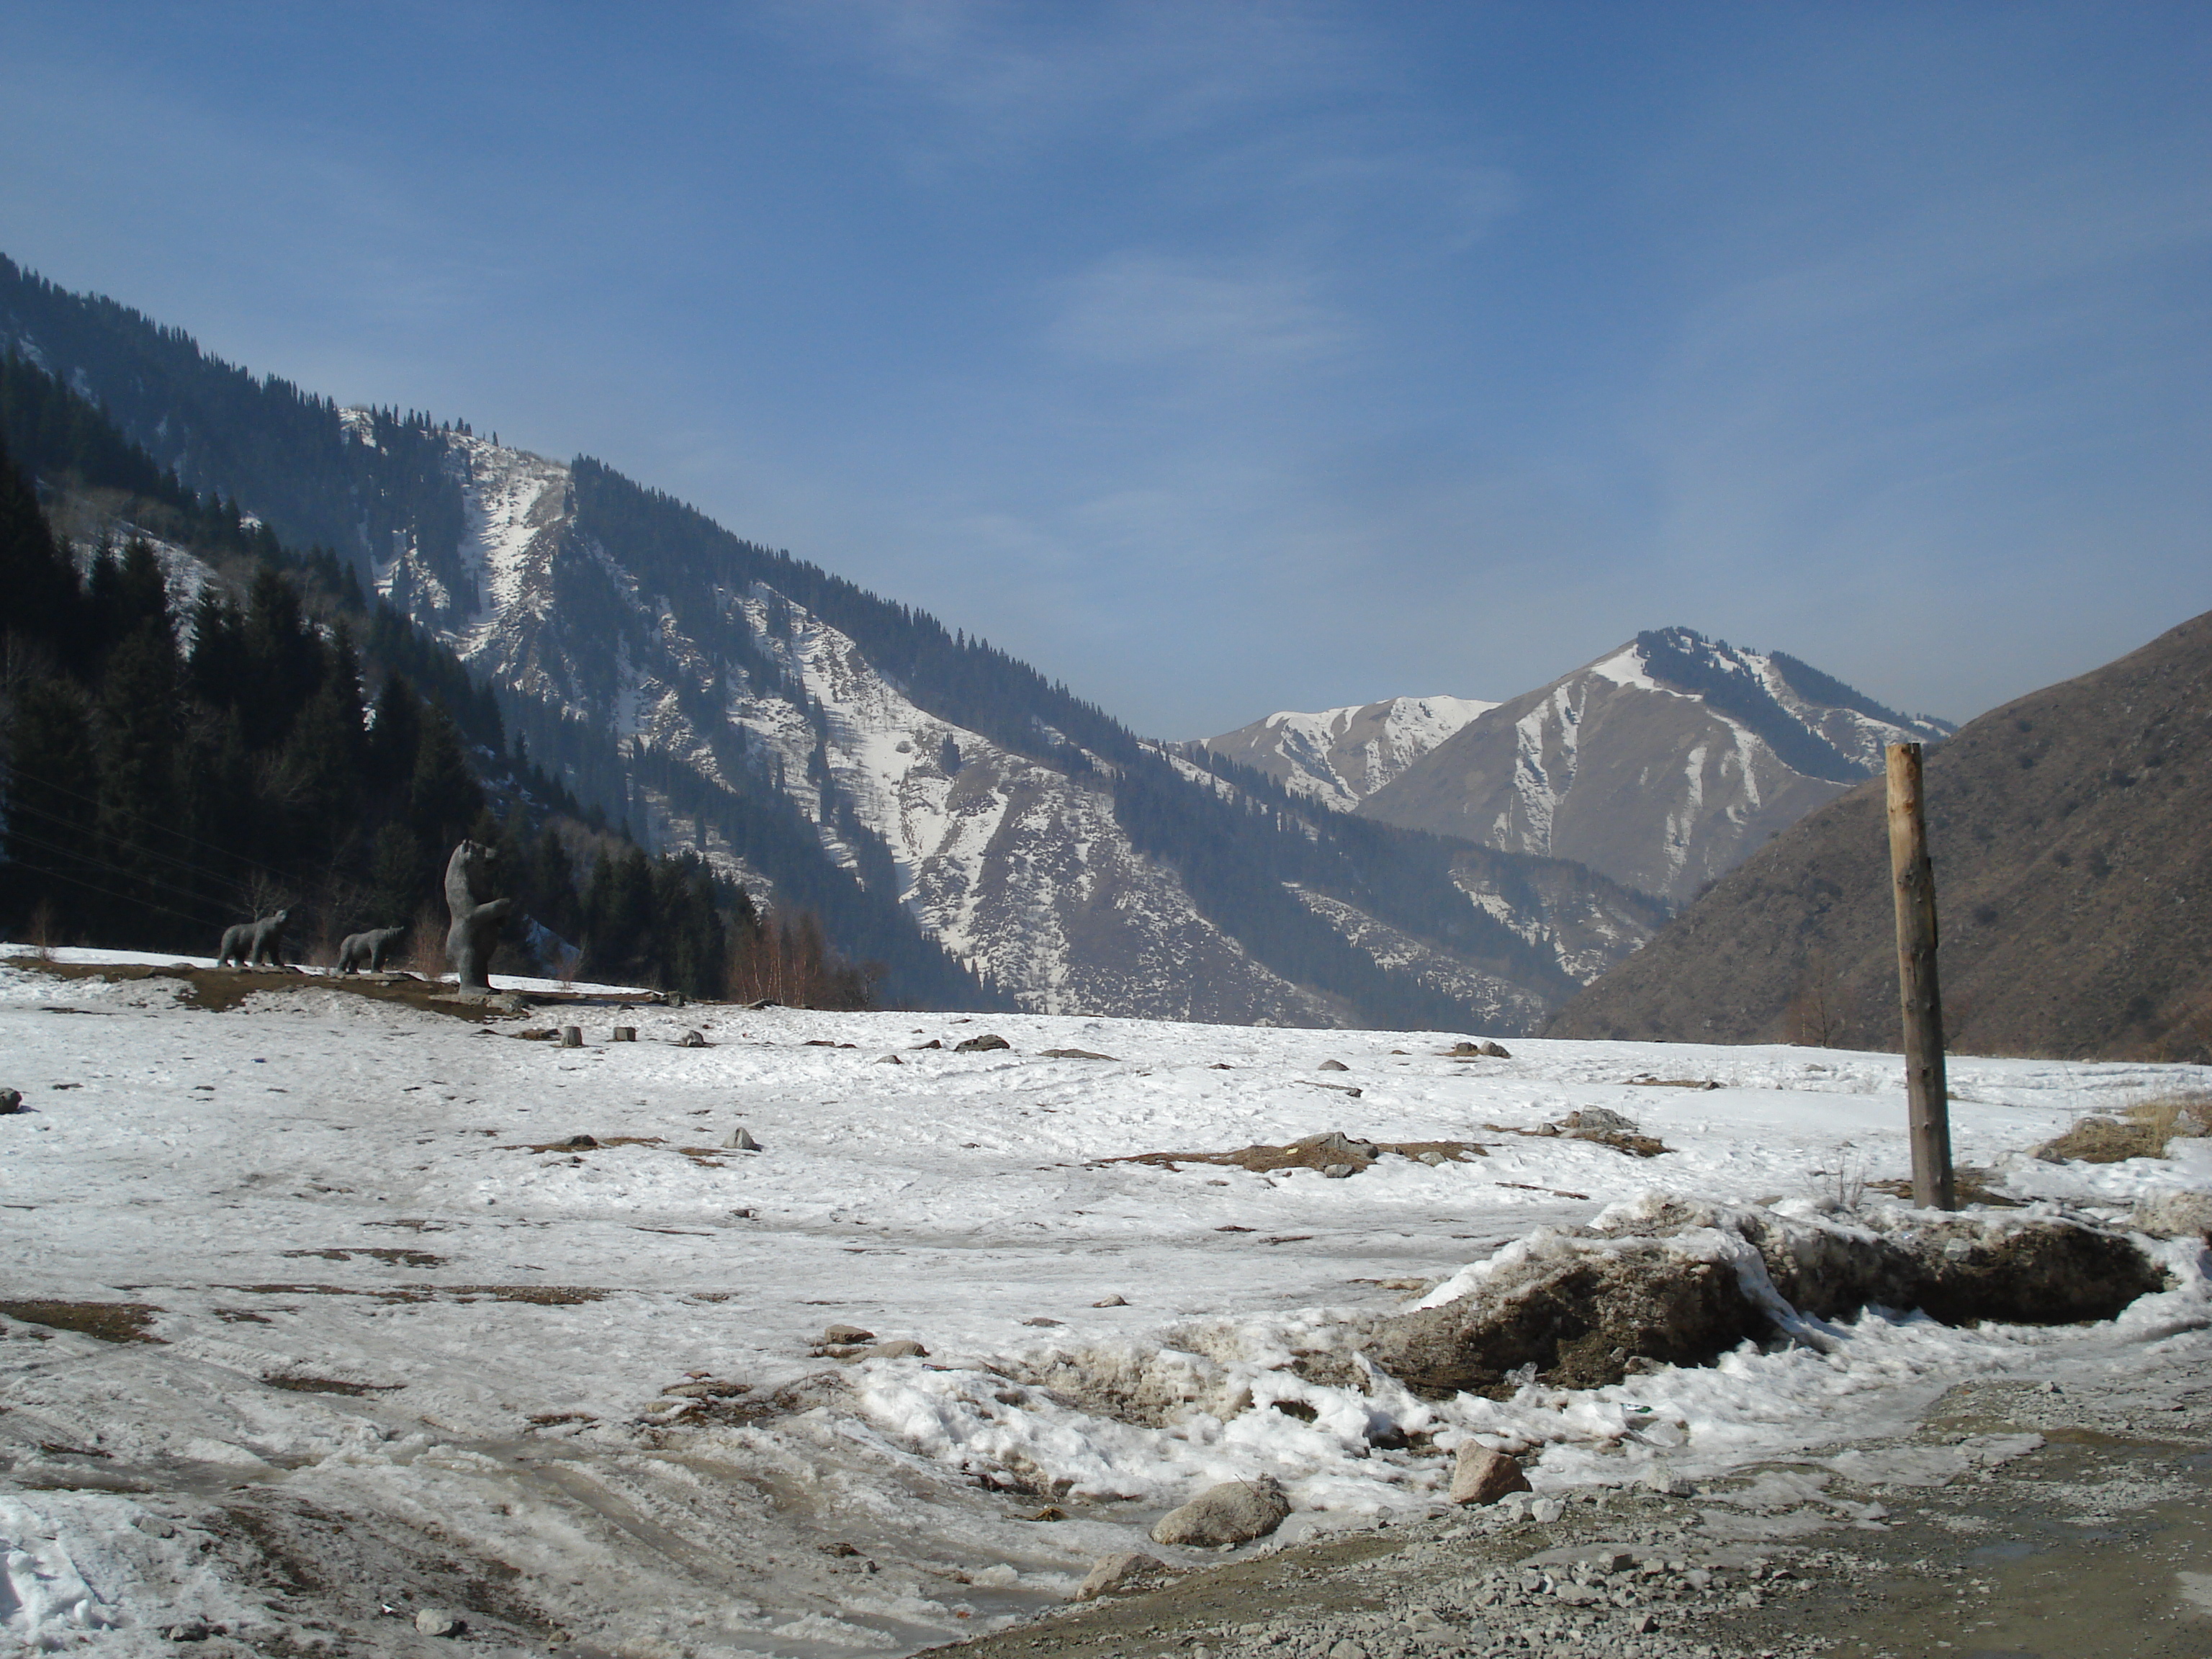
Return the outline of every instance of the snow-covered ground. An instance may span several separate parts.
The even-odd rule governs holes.
[[[301,1650],[411,1651],[412,1624],[372,1615],[441,1595],[511,1651],[547,1650],[500,1632],[561,1628],[580,1655],[892,1654],[988,1626],[1066,1595],[1088,1565],[1206,1483],[1272,1472],[1299,1504],[1285,1537],[1437,1499],[1449,1459],[1372,1443],[1385,1422],[1446,1447],[1475,1431],[1528,1446],[1539,1492],[1881,1441],[1963,1376],[2030,1375],[2193,1354],[2212,1310],[2194,1252],[2170,1251],[2179,1285],[2099,1328],[1958,1330],[1872,1315],[1838,1328],[1833,1351],[1738,1352],[1711,1370],[1660,1371],[1596,1391],[1427,1405],[1381,1376],[1324,1387],[1291,1368],[1352,1314],[1396,1307],[1510,1242],[1657,1189],[1728,1202],[1806,1200],[1905,1172],[1900,1063],[1893,1057],[1819,1050],[1515,1041],[1512,1059],[1456,1061],[1442,1052],[1468,1033],[1304,1031],[1065,1018],[609,1007],[586,1012],[585,1049],[514,1039],[544,1015],[477,1024],[295,979],[222,1013],[191,1007],[176,980],[70,980],[0,963],[0,1084],[23,1091],[27,1110],[0,1120],[5,1300],[142,1304],[150,1342],[113,1342],[13,1318],[0,1321],[0,1629],[46,1645],[167,1653],[161,1627],[203,1620]],[[2119,1212],[2158,1187],[2212,1186],[2212,1158],[2057,1167],[2022,1155],[2082,1113],[2212,1081],[2212,1068],[1955,1060],[1951,1078],[1959,1161],[1992,1167],[2013,1195]],[[1478,1141],[1489,1155],[1436,1166],[1390,1156],[1352,1178],[1104,1162],[1139,1152],[1230,1149],[1334,1130],[1381,1141]],[[1592,1106],[1626,1114],[1672,1150],[1645,1160],[1590,1141],[1513,1134]],[[834,1358],[812,1352],[833,1323],[923,1344],[927,1356]],[[952,1045],[988,1031],[1012,1048],[960,1054]],[[1717,1082],[1713,1091],[1630,1083],[1643,1076]]]

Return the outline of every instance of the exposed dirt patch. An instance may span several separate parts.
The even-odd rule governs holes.
[[[290,1391],[358,1397],[400,1389],[404,1384],[372,1384],[338,1379],[296,1375],[281,1374],[262,1376],[264,1386]]]
[[[1934,1225],[1917,1219],[1893,1232],[1789,1220],[1765,1210],[1720,1210],[1676,1202],[1603,1235],[1589,1229],[1551,1237],[1454,1302],[1377,1322],[1368,1348],[1375,1362],[1420,1393],[1442,1395],[1462,1390],[1502,1397],[1531,1377],[1567,1389],[1610,1385],[1648,1364],[1707,1364],[1741,1342],[1786,1333],[1819,1340],[1789,1321],[1791,1311],[1829,1320],[1874,1305],[1923,1311],[1942,1323],[2059,1324],[2110,1319],[2139,1296],[2163,1288],[2165,1273],[2123,1235],[2065,1221],[2008,1222],[1966,1214]],[[1778,1301],[1747,1289],[1734,1252],[1709,1243],[1712,1231],[1735,1235],[1754,1250]]]
[[[315,1258],[339,1261],[348,1261],[358,1256],[410,1267],[425,1269],[447,1266],[448,1259],[427,1251],[394,1247],[370,1247],[367,1248],[332,1248],[318,1250],[299,1249],[282,1252],[288,1258]]]
[[[261,1654],[428,1652],[410,1632],[393,1640],[393,1613],[405,1630],[420,1607],[445,1607],[460,1610],[469,1624],[467,1646],[486,1644],[507,1651],[522,1641],[536,1650],[556,1628],[526,1598],[526,1586],[510,1565],[474,1553],[466,1541],[433,1521],[411,1526],[396,1516],[356,1509],[341,1513],[284,1492],[264,1490],[198,1516],[241,1581],[278,1592],[276,1612],[289,1625],[313,1608],[299,1632],[283,1631],[253,1644]]]
[[[475,1285],[448,1287],[440,1292],[460,1302],[489,1300],[548,1306],[571,1306],[596,1302],[621,1292],[605,1287],[544,1285]]]
[[[755,1394],[738,1384],[718,1383],[715,1387],[736,1391],[702,1396],[678,1396],[674,1411],[642,1421],[646,1443],[660,1449],[681,1444],[680,1431],[708,1426],[752,1426],[806,1412],[845,1398],[849,1391],[846,1380],[836,1372],[823,1371],[803,1376],[765,1394]]]
[[[1591,1388],[1620,1382],[1633,1361],[1700,1366],[1770,1328],[1771,1321],[1746,1300],[1732,1263],[1687,1260],[1656,1240],[1599,1253],[1565,1254],[1528,1264],[1485,1285],[1483,1294],[1388,1320],[1378,1331],[1369,1357],[1419,1394],[1443,1398],[1461,1391],[1507,1398],[1528,1376],[1540,1376],[1554,1387]]]
[[[1954,1193],[1957,1203],[1963,1207],[1983,1206],[2008,1209],[2026,1207],[2022,1201],[2005,1195],[1990,1184],[1997,1179],[1993,1170],[1975,1166],[1960,1166],[1954,1170]],[[1910,1202],[1913,1194],[1910,1180],[1866,1182],[1865,1189]]]
[[[158,980],[179,983],[179,1000],[182,1005],[216,1012],[235,1010],[250,996],[267,993],[329,991],[409,1006],[478,1024],[513,1015],[514,1007],[499,999],[522,996],[530,1006],[551,1009],[662,1006],[666,999],[652,992],[619,999],[556,992],[497,992],[491,1000],[459,998],[451,985],[399,972],[380,975],[325,975],[296,969],[203,968],[186,964],[79,964],[15,956],[5,958],[6,965],[63,980],[126,983]]]
[[[110,1303],[35,1300],[0,1302],[0,1313],[18,1321],[76,1333],[109,1342],[160,1344],[163,1340],[152,1335],[148,1328],[154,1317],[165,1310],[155,1305],[138,1303]]]
[[[304,1283],[269,1283],[225,1285],[220,1288],[249,1294],[343,1296],[365,1297],[388,1303],[408,1304],[441,1298],[467,1303],[485,1299],[552,1306],[573,1305],[598,1301],[622,1292],[611,1288],[547,1285],[410,1285],[365,1288]]]
[[[64,980],[123,983],[166,980],[180,985],[178,1000],[184,1006],[219,1012],[234,1010],[248,998],[259,994],[324,990],[392,1002],[480,1024],[505,1012],[495,1005],[462,1003],[453,998],[450,988],[408,976],[321,975],[289,969],[208,969],[183,964],[72,964],[19,957],[8,957],[8,964]]]
[[[2006,1222],[1970,1213],[1868,1237],[1851,1231],[1803,1226],[1754,1209],[1735,1217],[1745,1237],[1758,1249],[1775,1288],[1795,1309],[1825,1319],[1846,1316],[1870,1304],[1923,1310],[1942,1323],[1960,1325],[1985,1322],[2044,1325],[2111,1319],[2137,1297],[2165,1287],[2165,1272],[2123,1235],[2066,1221]]]
[[[1261,1174],[1297,1168],[1320,1170],[1348,1165],[1356,1170],[1364,1170],[1383,1155],[1397,1155],[1428,1163],[1455,1162],[1488,1156],[1486,1147],[1478,1143],[1447,1140],[1407,1143],[1385,1143],[1359,1140],[1333,1132],[1281,1146],[1257,1144],[1231,1151],[1212,1152],[1149,1152],[1098,1161],[1103,1164],[1134,1163],[1174,1170],[1184,1164],[1238,1168]]]
[[[1486,1132],[1532,1138],[1565,1138],[1603,1145],[1632,1156],[1648,1158],[1663,1155],[1672,1151],[1658,1139],[1644,1134],[1632,1127],[1583,1127],[1575,1122],[1583,1114],[1574,1114],[1559,1123],[1547,1123],[1533,1128],[1485,1124]]]
[[[666,1144],[661,1137],[615,1136],[599,1138],[586,1133],[546,1143],[504,1145],[495,1149],[504,1151],[521,1150],[540,1154],[553,1153],[572,1154],[628,1146],[658,1146]]]

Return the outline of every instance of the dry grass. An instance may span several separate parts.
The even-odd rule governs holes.
[[[426,904],[419,909],[402,944],[405,952],[404,958],[395,964],[436,982],[448,971],[445,951],[446,927],[436,909]]]
[[[2191,1091],[2153,1097],[2130,1104],[2118,1116],[2094,1115],[2082,1118],[2061,1135],[2035,1149],[2034,1156],[2047,1162],[2116,1163],[2136,1158],[2164,1158],[2172,1139],[2203,1135],[2212,1124],[2212,1093]]]
[[[1353,1141],[1337,1135],[1317,1135],[1285,1146],[1259,1145],[1219,1152],[1150,1152],[1100,1160],[1101,1164],[1134,1163],[1175,1170],[1183,1164],[1240,1168],[1259,1175],[1297,1168],[1317,1170],[1348,1166],[1356,1170],[1367,1170],[1378,1157],[1393,1152],[1426,1162],[1430,1154],[1443,1161],[1456,1162],[1487,1156],[1486,1150],[1478,1143],[1458,1141],[1380,1143]]]
[[[2212,1093],[2191,1091],[2160,1096],[2136,1103],[2127,1109],[2124,1116],[2144,1131],[2154,1146],[2151,1156],[2165,1157],[2169,1142],[2174,1139],[2202,1137],[2212,1125]]]
[[[160,1344],[162,1340],[150,1334],[148,1327],[162,1309],[146,1304],[33,1300],[0,1302],[0,1314],[21,1322],[81,1334],[109,1342]]]

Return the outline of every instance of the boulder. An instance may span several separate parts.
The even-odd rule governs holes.
[[[1486,1506],[1495,1504],[1508,1492],[1533,1491],[1518,1460],[1505,1453],[1470,1442],[1459,1448],[1448,1498],[1453,1504]]]
[[[22,1110],[22,1096],[20,1091],[11,1088],[0,1089],[0,1115],[12,1115]]]
[[[422,1634],[439,1637],[455,1637],[466,1630],[465,1620],[452,1611],[441,1608],[426,1607],[417,1612],[415,1621],[416,1630]]]
[[[751,1152],[763,1150],[759,1144],[744,1127],[738,1127],[726,1143],[727,1148]]]
[[[1316,1069],[1324,1072],[1348,1072],[1351,1068],[1345,1063],[1334,1059],[1328,1059],[1320,1063]]]
[[[1161,1518],[1151,1529],[1152,1540],[1161,1544],[1230,1547],[1273,1533],[1291,1513],[1291,1503],[1280,1485],[1273,1477],[1263,1475],[1252,1481],[1232,1481],[1212,1486]]]
[[[912,1358],[927,1358],[930,1352],[921,1343],[909,1339],[896,1339],[875,1343],[863,1348],[851,1357],[859,1359]]]
[[[1094,1308],[1120,1307],[1127,1305],[1125,1297],[1119,1293],[1110,1293],[1106,1297],[1091,1304]]]
[[[1160,1583],[1175,1575],[1170,1565],[1142,1552],[1125,1552],[1106,1556],[1098,1560],[1074,1594],[1077,1601],[1087,1601],[1109,1595],[1131,1593]]]
[[[820,1344],[826,1346],[844,1346],[868,1343],[875,1340],[875,1333],[864,1328],[840,1323],[828,1326],[818,1339]]]

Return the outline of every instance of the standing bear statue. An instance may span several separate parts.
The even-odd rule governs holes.
[[[489,994],[488,965],[498,943],[501,922],[511,911],[514,901],[508,896],[479,901],[477,890],[497,856],[495,848],[465,839],[453,849],[445,875],[445,892],[452,919],[447,942],[447,955],[461,993]]]

